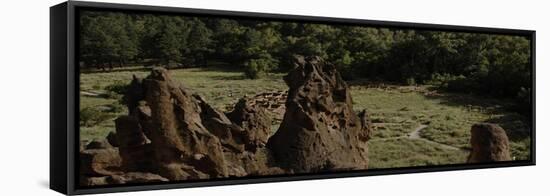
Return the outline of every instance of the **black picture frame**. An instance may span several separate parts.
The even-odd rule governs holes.
[[[61,193],[70,195],[115,192],[149,190],[225,185],[287,181],[350,177],[444,171],[519,166],[528,166],[536,164],[535,157],[535,124],[535,102],[535,63],[535,38],[536,32],[532,30],[525,30],[478,27],[384,21],[293,15],[197,9],[136,5],[91,2],[69,1],[50,7],[50,188]],[[531,96],[532,101],[531,160],[498,162],[479,164],[465,164],[384,169],[299,175],[286,175],[205,180],[188,182],[170,182],[158,184],[123,185],[86,188],[78,186],[78,155],[79,127],[78,123],[79,84],[78,47],[78,11],[82,9],[108,10],[115,11],[128,11],[146,13],[179,14],[205,16],[219,16],[233,18],[262,19],[319,23],[364,25],[374,27],[405,28],[423,30],[481,33],[512,35],[524,36],[531,40],[532,86]]]

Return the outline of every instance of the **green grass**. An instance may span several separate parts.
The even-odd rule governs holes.
[[[378,140],[369,141],[369,168],[392,168],[401,167],[424,166],[434,165],[455,164],[464,163],[467,157],[468,153],[461,151],[445,149],[433,144],[424,142],[420,140],[413,140],[402,138],[403,139],[387,140],[382,141]]]
[[[444,164],[465,163],[467,152],[460,150],[444,149],[439,145],[419,140],[412,140],[407,138],[408,134],[421,125],[428,125],[420,133],[421,137],[440,143],[460,148],[469,148],[469,131],[472,124],[479,122],[493,122],[497,123],[507,130],[511,143],[511,154],[517,159],[528,159],[530,138],[525,135],[529,129],[522,116],[505,110],[506,101],[475,97],[470,95],[452,94],[445,94],[438,96],[425,96],[422,92],[396,89],[368,88],[357,86],[352,86],[351,91],[355,111],[367,109],[375,126],[372,139],[369,143],[369,167],[376,168],[403,167]],[[254,80],[246,79],[240,71],[206,68],[190,68],[170,71],[173,79],[183,84],[205,98],[212,106],[222,111],[226,111],[242,97],[268,91],[283,91],[288,89],[282,79],[283,74],[271,74],[261,79]],[[88,126],[82,126],[80,130],[81,140],[86,141],[105,137],[110,131],[114,131],[114,120],[117,116],[128,113],[126,107],[121,105],[119,101],[121,95],[108,91],[110,85],[121,83],[129,83],[133,75],[143,78],[149,74],[149,70],[141,69],[121,69],[114,72],[81,73],[81,90],[102,95],[98,97],[93,97],[81,95],[80,109],[88,107],[105,108],[120,108],[115,111],[106,110],[113,118]],[[278,125],[273,125],[272,130],[277,131]]]
[[[511,141],[511,155],[517,160],[524,160],[529,159],[529,146],[530,140],[527,136],[529,129],[522,116],[505,110],[505,105],[510,104],[504,101],[475,97],[471,95],[451,94],[446,94],[438,96],[426,96],[421,92],[414,91],[404,92],[396,89],[366,88],[353,86],[351,91],[354,103],[354,110],[358,111],[364,109],[368,110],[375,125],[379,123],[384,127],[375,126],[373,139],[405,136],[417,126],[423,124],[428,126],[420,132],[421,136],[429,140],[459,148],[469,149],[470,128],[474,124],[480,122],[490,122],[497,123],[505,129]]]

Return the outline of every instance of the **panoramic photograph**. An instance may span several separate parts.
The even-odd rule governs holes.
[[[532,106],[532,70],[530,37],[496,34],[436,31],[389,27],[375,27],[354,25],[204,16],[169,15],[118,11],[102,11],[80,10],[78,14],[79,128],[78,184],[83,187],[232,179],[263,176],[308,174],[445,166],[531,160]]]

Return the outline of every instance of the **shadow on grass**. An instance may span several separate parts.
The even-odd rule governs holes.
[[[149,71],[153,68],[151,67],[138,66],[134,66],[132,67],[128,67],[109,69],[104,69],[106,70],[98,69],[94,68],[80,69],[80,73],[83,74],[105,73],[107,73],[124,72],[141,71]]]
[[[530,137],[532,128],[531,121],[531,117],[518,112],[517,109],[517,105],[513,99],[497,99],[489,97],[469,94],[464,94],[442,91],[436,88],[430,88],[430,90],[434,90],[439,93],[424,94],[425,97],[429,99],[435,99],[440,100],[439,104],[455,107],[461,107],[465,109],[486,114],[491,116],[490,119],[483,121],[483,123],[492,123],[500,125],[506,132],[511,141],[519,141],[524,139]]]
[[[196,68],[201,68],[199,69],[190,71],[193,72],[219,72],[238,73],[242,73],[244,72],[243,69],[238,66],[224,65],[218,65],[214,66],[198,67],[194,67]]]
[[[521,119],[525,117],[523,117],[516,114],[509,114],[505,115],[487,120],[484,122],[497,124],[499,125],[505,130],[510,141],[518,142],[525,139],[530,137],[531,135],[531,127],[526,123],[525,119]]]
[[[236,75],[232,76],[210,76],[208,77],[214,80],[246,80],[247,78],[243,75]]]

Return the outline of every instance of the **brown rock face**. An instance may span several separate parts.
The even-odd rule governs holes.
[[[471,151],[467,161],[469,163],[479,163],[488,162],[503,161],[507,161],[511,160],[509,152],[509,141],[505,131],[499,126],[495,124],[485,123],[480,123],[478,124],[474,124],[471,129],[471,135],[470,142],[472,147],[472,151]]]
[[[112,142],[118,144],[123,167],[126,171],[147,171],[154,166],[152,166],[152,162],[148,154],[151,150],[150,140],[146,137],[141,126],[138,121],[138,119],[133,116],[121,116],[115,120],[116,134],[115,133],[116,142]]]
[[[257,105],[251,103],[243,98],[236,104],[234,110],[230,113],[228,115],[232,122],[236,123],[238,126],[242,127],[244,132],[243,137],[246,149],[250,151],[255,152],[257,148],[260,148],[265,146],[270,135],[271,129],[271,119],[268,113],[264,109]]]
[[[103,149],[112,148],[112,145],[106,140],[94,140],[87,144],[85,148],[86,149]]]
[[[119,147],[117,137],[115,132],[109,132],[108,136],[106,138],[109,144],[113,146],[114,147]]]
[[[84,176],[99,176],[112,175],[120,173],[119,169],[121,165],[121,159],[116,148],[109,148],[107,149],[91,149],[85,150],[80,152],[79,161],[80,159],[80,174]]]
[[[352,106],[352,99],[347,86],[333,65],[325,62],[317,57],[297,58],[297,67],[284,77],[285,83],[290,87],[286,104],[286,112],[280,128],[269,140],[267,145],[280,165],[285,168],[297,172],[308,172],[333,170],[366,169],[368,165],[367,150],[367,142],[370,129],[367,120],[363,120],[354,113]]]
[[[243,129],[239,126],[235,126],[225,114],[213,108],[209,105],[206,102],[201,96],[195,95],[194,97],[199,101],[199,105],[201,109],[202,113],[200,114],[203,121],[204,126],[213,134],[219,139],[221,143],[224,148],[235,153],[239,153],[244,151],[244,145],[245,133]]]
[[[227,171],[223,154],[222,146],[219,139],[208,131],[202,123],[201,112],[201,108],[198,101],[194,98],[190,92],[180,85],[176,85],[171,79],[166,70],[161,68],[157,68],[152,71],[151,75],[143,80],[143,90],[146,103],[150,108],[151,118],[144,126],[150,138],[155,161],[153,167],[159,169],[159,174],[171,180],[186,180],[189,176],[186,168],[191,167],[206,174],[211,178],[227,176]]]

